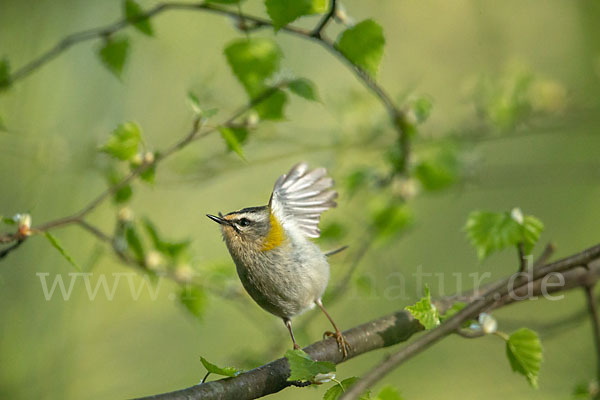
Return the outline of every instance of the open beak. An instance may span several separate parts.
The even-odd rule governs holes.
[[[222,225],[231,225],[230,221],[224,219],[221,213],[219,213],[220,216],[218,217],[214,215],[208,214],[206,214],[207,217],[216,222]]]

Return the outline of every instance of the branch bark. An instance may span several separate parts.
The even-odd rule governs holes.
[[[498,302],[515,291],[523,290],[530,281],[516,281],[513,288],[509,287],[510,277],[494,283],[483,295],[474,299],[462,310],[439,327],[430,331],[386,360],[348,390],[342,398],[349,399],[356,398],[369,387],[399,365],[460,328],[463,322],[477,316],[482,310],[501,307],[521,300],[515,298],[510,301]],[[334,339],[327,339],[313,344],[304,349],[313,359],[321,361],[326,360],[337,364],[371,351],[406,341],[424,328],[407,311],[401,310],[345,331],[344,335],[351,347],[347,360],[343,359]],[[240,400],[253,399],[277,392],[289,386],[289,367],[285,358],[281,358],[235,377],[204,383],[173,392],[150,396],[142,399],[225,399]],[[564,288],[552,287],[552,291],[568,290],[598,277],[600,273],[600,263],[589,270],[575,267],[600,258],[600,244],[566,258],[543,266],[532,272],[532,279],[535,283],[551,273],[566,271]],[[436,305],[442,314],[457,300],[458,296],[438,299]],[[531,296],[543,295],[543,286],[535,284]]]

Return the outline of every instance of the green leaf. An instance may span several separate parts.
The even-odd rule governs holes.
[[[143,262],[145,257],[145,253],[141,239],[133,223],[127,223],[125,227],[125,237],[128,247],[132,252],[135,256],[136,260]]]
[[[207,298],[205,293],[203,289],[199,287],[195,286],[188,286],[181,290],[179,298],[182,305],[192,314],[197,318],[202,318],[206,307],[207,302]]]
[[[347,390],[358,381],[359,377],[350,377],[336,384],[328,389],[323,396],[323,400],[336,400]],[[368,392],[359,398],[361,400],[368,400],[370,397]]]
[[[133,194],[133,190],[131,185],[127,184],[116,191],[113,195],[113,201],[117,204],[121,204],[126,202],[130,200]],[[106,170],[105,175],[108,185],[113,186],[117,184],[121,181],[123,177],[118,170],[111,166]]]
[[[263,94],[268,88],[265,81],[273,75],[279,68],[282,55],[280,48],[273,40],[264,38],[253,38],[249,39],[241,39],[231,42],[224,50],[227,60],[233,72],[244,87],[250,98],[255,98]],[[281,90],[276,90],[270,97],[257,104],[254,108],[262,119],[280,120],[284,117],[283,113],[283,109],[287,101],[287,94]]]
[[[431,302],[430,290],[429,290],[428,286],[425,286],[425,296],[420,299],[415,305],[411,306],[406,306],[405,310],[409,311],[415,319],[417,319],[426,330],[432,329],[436,327],[440,324],[440,318],[439,313],[435,306]]]
[[[369,182],[374,178],[374,174],[372,170],[368,167],[364,167],[355,170],[349,174],[346,178],[345,186],[349,193],[349,194],[353,194],[360,189],[366,187]]]
[[[123,4],[125,17],[137,29],[142,33],[149,36],[153,36],[153,29],[150,22],[149,18],[145,17],[141,17],[144,13],[144,12],[140,5],[134,0],[125,0]]]
[[[318,101],[318,95],[316,87],[313,82],[307,79],[303,78],[299,78],[292,81],[288,84],[288,87],[292,93],[311,101]]]
[[[424,123],[429,117],[431,113],[433,106],[431,99],[427,97],[419,97],[411,101],[409,105],[411,110],[414,114],[417,123],[420,124]]]
[[[240,374],[242,371],[234,367],[224,367],[222,368],[215,365],[206,360],[204,357],[201,357],[201,362],[208,372],[219,375],[223,376],[234,377]]]
[[[289,350],[284,354],[287,359],[290,367],[290,375],[287,381],[311,381],[318,374],[325,374],[336,370],[335,364],[325,361],[315,361],[306,353],[300,349],[295,350]]]
[[[598,390],[598,383],[594,381],[593,382],[587,383],[583,382],[579,383],[575,386],[573,390],[572,395],[574,399],[594,399],[597,394]]]
[[[228,4],[235,4],[240,2],[242,0],[206,0],[206,2],[211,3]]]
[[[337,41],[336,46],[345,57],[354,64],[360,67],[372,76],[376,75],[383,53],[385,40],[381,26],[371,19],[367,19],[352,27],[345,30],[339,37]]]
[[[264,120],[281,120],[285,118],[284,112],[284,108],[287,102],[287,94],[283,91],[278,89],[266,99],[261,102],[254,107],[260,118]]]
[[[154,163],[151,165],[146,169],[142,172],[140,174],[140,179],[150,184],[154,184],[155,182],[156,168],[156,164]]]
[[[330,0],[312,0],[312,8],[311,13],[314,14],[320,14],[324,13],[328,11],[330,6]]]
[[[11,82],[10,81],[10,64],[8,58],[4,57],[4,58],[0,60],[0,92],[6,89],[10,86]]]
[[[131,186],[132,185],[125,185],[117,190],[114,194],[113,196],[113,200],[116,204],[120,204],[128,202],[131,198],[133,194],[133,190]]]
[[[14,218],[10,217],[2,217],[4,216],[0,217],[0,221],[5,224],[10,225],[16,225]]]
[[[77,271],[81,271],[81,268],[74,260],[66,251],[62,246],[56,237],[55,237],[48,232],[45,232],[45,236],[53,247],[58,250],[58,251]]]
[[[466,305],[466,303],[462,302],[455,302],[446,312],[446,313],[440,316],[440,322],[443,322],[450,318],[463,309]]]
[[[273,40],[264,38],[252,38],[250,39],[237,39],[230,43],[225,49],[225,55],[233,73],[239,80],[250,96],[257,96],[265,86],[264,81],[272,75],[278,70],[282,55],[281,51],[277,45]]]
[[[218,129],[222,137],[225,141],[229,150],[233,151],[241,157],[244,161],[245,159],[240,139],[242,136],[244,140],[247,135],[247,130],[244,135],[244,133],[238,133],[232,128],[224,126],[220,126]],[[242,130],[240,129],[246,130],[243,128],[239,128],[236,130]]]
[[[537,218],[530,215],[524,216],[522,227],[524,247],[525,254],[530,254],[538,240],[544,228],[544,224]]]
[[[444,146],[433,150],[428,153],[421,156],[420,161],[416,164],[414,172],[415,177],[420,181],[425,190],[434,191],[445,189],[457,181],[460,173],[460,163],[456,149],[451,146]]]
[[[372,216],[373,224],[378,238],[384,240],[389,239],[401,232],[409,226],[413,219],[411,209],[404,203],[391,202],[375,210]]]
[[[228,62],[234,74],[238,79],[251,97],[259,95],[266,86],[264,81],[275,73],[279,69],[282,53],[279,47],[273,40],[265,38],[251,38],[249,39],[238,39],[228,44],[224,51]]]
[[[214,108],[205,110],[201,107],[199,98],[193,92],[189,91],[187,97],[193,112],[197,115],[201,117],[206,119],[212,117],[218,113],[218,109]]]
[[[110,137],[106,144],[100,150],[118,159],[126,161],[131,159],[138,153],[138,147],[141,142],[141,129],[135,122],[128,122],[120,125],[112,132]]]
[[[143,218],[142,223],[154,247],[157,251],[173,260],[177,260],[181,256],[188,250],[190,244],[190,240],[178,241],[171,241],[165,240],[160,236],[156,227],[148,218]]]
[[[467,220],[465,227],[466,233],[472,244],[477,250],[479,259],[482,260],[495,251],[501,250],[510,246],[516,246],[520,243],[523,243],[526,254],[530,254],[540,235],[543,229],[543,225],[540,220],[532,216],[528,216],[522,217],[522,221],[516,219],[508,212],[500,213],[481,211],[475,211],[470,214]]]
[[[511,334],[506,343],[506,353],[513,371],[521,374],[525,376],[532,387],[537,388],[538,384],[537,381],[542,359],[542,347],[537,333],[527,328],[522,328]]]
[[[300,17],[314,13],[315,8],[321,8],[323,4],[317,4],[316,6],[312,3],[323,3],[321,2],[316,2],[312,0],[266,0],[265,3],[267,10],[267,12],[273,23],[274,30],[277,31],[282,27],[294,21]]]
[[[118,78],[120,78],[128,55],[130,45],[127,37],[122,36],[120,37],[112,37],[106,38],[103,45],[99,51],[99,57],[106,67]]]
[[[397,389],[390,385],[386,385],[381,389],[377,395],[374,400],[403,400],[400,394]]]

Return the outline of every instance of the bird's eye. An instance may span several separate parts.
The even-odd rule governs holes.
[[[247,227],[246,226],[250,225],[250,221],[246,218],[241,218],[239,221],[239,225],[243,227]]]

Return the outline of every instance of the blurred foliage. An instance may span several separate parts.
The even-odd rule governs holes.
[[[28,209],[40,192],[36,213],[50,218],[69,213],[83,201],[74,192],[99,192],[99,184],[88,178],[87,169],[102,170],[109,187],[117,184],[130,172],[144,166],[140,179],[156,187],[128,183],[113,192],[114,207],[99,212],[98,224],[114,234],[112,245],[119,256],[130,260],[156,283],[161,275],[174,281],[173,297],[187,313],[204,324],[190,327],[154,300],[134,318],[141,325],[155,319],[161,328],[143,335],[155,350],[148,365],[152,373],[132,384],[129,355],[138,351],[119,330],[121,368],[105,368],[126,377],[126,384],[96,398],[133,396],[195,383],[197,336],[202,335],[202,349],[234,349],[256,365],[282,353],[276,345],[288,339],[279,321],[272,333],[266,322],[275,319],[248,303],[230,262],[213,239],[218,234],[198,224],[206,208],[244,206],[270,188],[269,180],[300,157],[327,165],[340,183],[340,209],[324,215],[319,243],[334,248],[349,242],[348,259],[357,258],[355,266],[337,265],[339,258],[332,259],[332,288],[339,281],[347,283],[336,307],[347,314],[346,326],[365,321],[357,316],[402,308],[407,301],[390,303],[381,287],[390,272],[427,262],[436,264],[436,271],[456,273],[459,263],[472,264],[455,240],[467,210],[497,207],[502,210],[519,204],[553,218],[549,235],[560,236],[573,221],[555,214],[571,180],[553,177],[551,188],[504,187],[485,174],[483,180],[503,195],[471,190],[479,156],[514,179],[506,162],[549,160],[597,159],[596,145],[577,142],[575,131],[595,130],[595,105],[586,99],[599,97],[591,72],[584,73],[548,60],[567,60],[561,52],[597,61],[598,48],[580,49],[578,34],[566,29],[550,48],[526,42],[527,35],[538,37],[536,26],[513,15],[516,5],[510,6],[510,19],[493,20],[482,9],[505,15],[504,5],[463,5],[463,25],[448,28],[445,13],[419,14],[423,5],[348,2],[337,14],[339,24],[331,29],[339,54],[374,78],[399,101],[407,143],[395,133],[382,106],[331,59],[287,39],[279,29],[292,21],[299,26],[314,26],[330,6],[327,0],[277,1],[210,0],[237,12],[243,8],[271,18],[274,32],[234,31],[185,19],[185,14],[171,20],[139,18],[149,4],[126,0],[121,3],[121,13],[142,35],[157,36],[150,46],[123,32],[102,35],[96,48],[101,63],[120,80],[118,86],[89,70],[86,57],[59,56],[53,79],[34,79],[1,97],[0,132],[15,127],[27,134],[0,136],[5,155],[3,186],[12,194],[3,198],[3,211]],[[26,281],[8,263],[0,281],[8,280],[1,302],[9,322],[0,349],[9,360],[0,375],[0,397],[39,397],[41,392],[23,384],[34,372],[48,388],[45,397],[79,398],[88,391],[72,387],[73,378],[96,385],[112,378],[82,377],[77,365],[96,371],[105,351],[99,355],[77,352],[77,341],[86,344],[81,331],[96,330],[94,305],[66,303],[36,304],[39,285]],[[522,245],[529,255],[545,228],[539,219],[513,212],[471,212],[464,228],[480,259],[502,249]],[[185,92],[194,118],[210,126],[219,108],[224,119],[245,100],[236,98],[231,71],[251,101],[271,89],[274,93],[236,124],[214,125],[220,134],[198,149],[183,151],[180,159],[165,166],[157,180],[156,152],[146,146],[161,148],[191,117],[181,110]],[[51,371],[18,367],[36,365],[37,351],[25,352],[13,343],[26,343],[27,348],[62,349],[55,339],[21,333],[21,316],[41,308],[40,315],[53,307],[57,314],[32,318],[64,332],[81,360],[61,356],[60,380]],[[506,351],[511,367],[536,388],[541,360],[540,334],[521,328],[507,338]],[[0,14],[2,37],[20,37],[49,46],[48,37],[63,37],[71,29],[40,26],[40,33],[23,33],[23,20],[30,20],[28,7],[13,4],[6,12],[21,16],[17,25]],[[297,351],[286,352],[294,378],[309,381],[336,369]],[[429,330],[465,306],[458,303],[440,317],[427,286],[425,296],[407,309]],[[10,65],[20,66],[37,51],[4,42],[9,57],[0,60],[0,92],[12,85]],[[491,151],[479,145],[492,138],[522,138],[537,130],[548,131],[557,123],[567,140],[553,145],[552,139],[508,145],[493,142]],[[572,385],[568,378],[550,374],[537,396],[515,385],[514,392],[525,398],[562,398]],[[107,23],[114,15],[59,1],[50,7],[61,19],[72,7],[84,26]],[[423,374],[432,371],[430,364],[412,364],[401,389],[426,398],[440,389],[422,387]],[[74,267],[73,257],[87,259],[82,237],[59,239],[47,233],[50,244]],[[73,141],[66,168],[51,176],[42,174],[34,158],[53,164],[63,158],[56,144],[62,136]],[[479,342],[455,346],[461,354],[444,374],[454,384]],[[118,122],[132,118],[145,122],[144,138],[138,123],[124,122],[101,141],[104,158],[76,157]],[[471,382],[474,397],[506,398],[507,384],[491,392],[481,376]],[[177,361],[177,368],[160,365],[162,351],[179,347],[169,354],[192,354],[188,364]],[[515,52],[530,55],[533,67],[499,65]],[[325,391],[325,399],[335,399],[358,378],[343,379]],[[80,111],[78,119],[39,99],[47,98],[46,85],[63,84],[51,91],[61,109]],[[215,366],[202,357],[201,362],[209,372],[232,377],[240,370]],[[84,310],[76,327],[61,320],[60,312],[77,312],[76,306]],[[304,319],[295,333],[312,341],[318,336]],[[569,169],[569,165],[543,164],[543,175],[552,176]],[[584,204],[574,218],[581,226],[596,213]],[[402,398],[394,388],[384,387],[374,399],[395,400]],[[561,238],[578,248],[597,232]],[[534,9],[542,16],[563,15],[565,5]],[[504,376],[491,355],[482,371]],[[480,40],[491,53],[481,54],[481,43],[470,42],[471,30],[484,32]],[[369,357],[350,371],[340,368],[344,377],[364,371]],[[67,189],[59,196],[44,190],[48,181]],[[457,88],[466,79],[466,104],[458,104]],[[518,44],[506,40],[515,25],[521,33]],[[230,335],[226,324],[233,318],[245,318]],[[587,371],[579,360],[590,345],[579,345],[578,374]],[[108,262],[95,270],[121,270],[122,264]],[[594,388],[587,384],[577,390],[576,396],[590,396]],[[48,261],[39,267],[60,273],[64,268]],[[69,135],[66,131],[80,132],[83,126],[94,134],[88,137]],[[399,24],[396,16],[409,12],[418,15]],[[580,186],[572,197],[584,200],[589,193]],[[167,385],[155,377],[165,378],[166,368],[174,379]],[[24,253],[18,262],[41,263]],[[297,104],[288,91],[312,103]],[[100,323],[118,326],[112,314]],[[411,228],[417,237],[399,240]],[[186,239],[170,240],[162,230]],[[45,119],[69,121],[59,127]],[[231,347],[246,336],[241,350]],[[144,218],[135,218],[134,211],[143,210]],[[125,77],[125,66],[137,72]],[[375,295],[377,299],[367,302],[360,298]],[[276,353],[260,352],[261,345]],[[68,80],[56,71],[68,71]],[[414,282],[407,272],[411,293]],[[238,28],[244,21],[233,17]],[[28,151],[14,147],[20,142]]]

